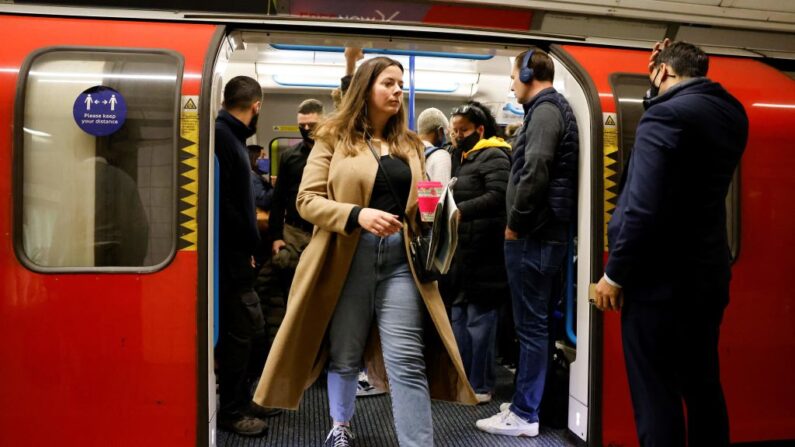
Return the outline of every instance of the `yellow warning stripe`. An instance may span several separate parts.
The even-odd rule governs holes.
[[[603,233],[604,249],[606,252],[608,248],[607,229],[613,211],[616,207],[618,182],[617,173],[614,166],[618,161],[618,136],[615,113],[603,113],[603,192],[604,206]]]
[[[195,251],[197,242],[197,231],[198,179],[198,168],[199,164],[198,155],[199,118],[198,113],[198,96],[183,96],[181,104],[180,129],[181,142],[180,155],[180,169],[179,184],[180,188],[179,217],[179,233],[180,239],[179,250]]]

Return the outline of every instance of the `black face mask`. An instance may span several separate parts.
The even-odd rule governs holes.
[[[480,135],[477,131],[473,131],[469,136],[462,138],[457,139],[457,147],[464,152],[465,152],[473,148],[481,138],[480,139]]]
[[[256,132],[256,127],[258,120],[259,116],[259,112],[255,114],[254,113],[248,126],[248,127],[255,132]]]
[[[659,85],[655,85],[655,82],[662,71],[660,68],[654,78],[649,81],[650,85],[649,89],[648,89],[644,98],[646,100],[650,100],[654,98],[659,95],[659,91],[660,87]]]
[[[303,127],[299,126],[299,130],[303,140],[307,145],[311,146],[314,144],[314,140],[311,136],[312,130],[306,129]]]
[[[438,130],[437,131],[437,140],[438,144],[436,146],[442,148],[440,147],[444,147],[447,144],[446,133],[444,129],[440,129]]]

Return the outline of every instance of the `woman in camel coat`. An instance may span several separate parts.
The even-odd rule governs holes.
[[[307,162],[297,200],[298,213],[315,225],[313,236],[298,265],[288,301],[287,313],[275,340],[254,398],[261,406],[296,409],[305,389],[310,387],[328,363],[330,412],[334,423],[326,445],[347,445],[352,437],[349,424],[353,414],[357,377],[363,356],[372,382],[385,385],[388,376],[397,433],[401,447],[433,445],[430,398],[473,404],[477,402],[466,378],[446,312],[435,283],[420,284],[408,260],[408,241],[417,226],[417,184],[425,173],[422,142],[407,129],[402,100],[403,67],[392,59],[381,57],[365,61],[358,69],[339,110],[319,127],[315,134],[316,143]]]

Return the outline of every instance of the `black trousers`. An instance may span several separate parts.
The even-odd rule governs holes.
[[[719,329],[728,297],[728,282],[706,290],[699,297],[691,293],[676,302],[643,302],[626,295],[621,319],[624,352],[635,418],[640,445],[644,447],[720,447],[729,445],[729,430],[727,410],[720,381],[718,351]]]
[[[265,336],[265,323],[259,298],[253,288],[254,270],[245,256],[232,260],[223,258],[219,270],[219,338],[217,351],[220,400],[219,418],[236,419],[245,414],[251,400],[250,385],[247,374],[253,344]]]

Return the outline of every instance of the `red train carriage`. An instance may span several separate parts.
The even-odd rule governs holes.
[[[0,60],[0,254],[0,445],[106,445],[111,438],[117,445],[213,445],[215,410],[212,341],[215,236],[211,125],[224,79],[263,62],[258,58],[284,44],[305,46],[305,52],[352,42],[402,55],[426,51],[443,58],[458,53],[489,55],[468,64],[480,70],[468,93],[426,92],[416,103],[455,103],[474,94],[507,94],[507,59],[530,44],[548,48],[557,62],[556,85],[570,98],[582,131],[577,261],[573,282],[577,303],[570,308],[578,337],[569,381],[569,431],[589,445],[636,445],[620,340],[618,314],[602,314],[587,305],[587,286],[599,278],[605,253],[604,228],[615,200],[615,183],[632,141],[646,79],[647,51],[588,46],[563,39],[546,39],[510,32],[485,32],[390,24],[376,29],[354,23],[280,20],[218,21],[203,19],[184,21],[35,17],[8,13],[0,16],[0,36],[5,45]],[[787,290],[789,272],[795,268],[795,151],[795,90],[792,79],[757,60],[712,56],[710,74],[743,102],[750,118],[750,141],[728,201],[735,262],[731,304],[726,313],[721,342],[722,371],[734,442],[795,439],[795,384],[791,379],[795,353],[795,302]],[[119,107],[122,100],[126,115],[122,129],[103,137],[110,106]],[[108,103],[86,96],[98,85],[121,95]],[[278,85],[265,85],[265,103],[279,101]],[[79,117],[103,122],[78,124]],[[88,106],[106,117],[92,118]]]

